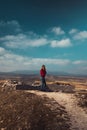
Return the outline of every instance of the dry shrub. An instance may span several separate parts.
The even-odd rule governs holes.
[[[53,112],[50,107],[46,105],[46,99],[39,97],[41,96],[37,96],[34,94],[28,93],[21,91],[15,91],[13,92],[0,92],[1,93],[0,96],[0,129],[6,130],[69,130],[69,126],[66,127],[66,123],[64,124],[65,126],[65,128],[63,128],[62,121],[64,122],[63,118],[59,118],[62,120],[58,120],[56,111]],[[59,121],[59,125],[58,123]],[[58,128],[59,126],[59,129]]]
[[[80,93],[75,96],[78,98],[78,105],[84,108],[87,108],[87,93]]]

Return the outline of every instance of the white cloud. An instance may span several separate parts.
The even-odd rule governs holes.
[[[19,34],[17,35],[8,35],[4,37],[0,38],[0,41],[6,46],[10,48],[20,48],[18,47],[23,48],[25,48],[29,46],[33,47],[37,47],[42,46],[48,44],[48,40],[46,38],[40,37],[34,38],[30,38],[30,36],[23,34]]]
[[[68,39],[59,40],[61,41],[53,40],[51,43],[51,47],[60,47],[61,48],[68,47],[72,46],[70,39],[66,38]]]
[[[83,65],[87,64],[87,60],[77,60],[73,62],[73,64],[78,65]]]
[[[0,55],[2,55],[6,53],[6,50],[2,47],[0,47]]]
[[[26,66],[23,64],[29,60],[29,58],[27,57],[25,57],[11,53],[7,51],[7,52],[0,56],[0,71],[3,72],[7,72],[17,70],[21,70],[19,69],[23,70],[22,69],[24,70],[26,67]],[[28,67],[30,66],[28,66],[27,69],[30,69]]]
[[[69,64],[71,62],[67,59],[58,59],[44,58],[33,58],[25,56],[14,54],[5,50],[4,49],[1,49],[2,55],[0,57],[0,71],[5,71],[9,72],[7,71],[22,70],[34,70],[38,69],[39,70],[42,64],[45,64],[49,66],[57,65],[60,66],[65,66]],[[4,53],[3,54],[3,50],[6,52]]]
[[[75,39],[80,40],[83,39],[81,40],[87,39],[87,31],[81,31],[75,35],[74,38]]]
[[[74,34],[78,32],[78,30],[76,29],[71,29],[69,32],[69,34]]]
[[[57,35],[62,35],[66,33],[59,27],[54,27],[53,29],[52,27],[52,32],[56,34]]]
[[[13,20],[12,21],[8,21],[4,22],[5,21],[0,21],[0,35],[4,36],[5,35],[12,34],[16,34],[22,31],[21,28],[20,24],[17,22],[19,21]]]
[[[15,20],[11,20],[13,21],[5,21],[7,22],[3,21],[0,21],[0,26],[5,26],[10,25],[8,26],[14,25],[18,27],[20,27],[18,22]]]
[[[47,64],[48,64],[55,65],[53,64],[58,65],[66,65],[70,63],[70,61],[66,59],[58,59],[44,58],[36,58],[31,60],[35,63],[44,64],[42,63]]]
[[[34,58],[26,56],[25,56],[14,54],[8,51],[3,48],[0,48],[0,71],[3,72],[3,71],[7,72],[17,70],[38,70],[41,68],[42,64],[45,64],[47,68],[48,66],[48,71],[50,68],[54,68],[51,70],[57,70],[59,67],[62,71],[62,69],[65,70],[62,68],[66,68],[65,67],[74,65],[76,69],[73,69],[77,72],[80,72],[78,68],[80,68],[84,69],[87,65],[87,60],[79,60],[73,61],[73,62],[68,59],[62,59],[54,58],[56,59],[48,58]]]
[[[47,39],[45,38],[41,38],[37,39],[29,40],[29,43],[27,44],[28,46],[37,47],[42,46],[48,44]]]

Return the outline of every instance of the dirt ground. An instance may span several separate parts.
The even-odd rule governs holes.
[[[87,112],[86,114],[87,106],[87,93],[86,96],[84,99],[84,109],[81,104],[82,104],[83,100],[82,99],[82,103],[80,99],[79,101],[78,98],[75,94],[67,93],[69,94],[65,93],[59,92],[48,93],[50,92],[44,93],[46,92],[40,92],[32,91],[32,93],[34,93],[38,95],[42,95],[41,96],[45,95],[50,98],[52,98],[57,102],[64,107],[65,107],[65,109],[68,114],[70,118],[70,124],[71,122],[70,129],[71,130],[87,130]],[[80,96],[82,95],[78,95]],[[82,97],[78,97],[80,98]]]
[[[13,85],[9,85],[9,89],[6,88],[6,80],[0,80],[0,129],[3,130],[87,130],[87,79],[82,77],[78,78],[70,77],[54,77],[50,76],[52,77],[47,77],[46,82],[47,80],[47,87],[45,91],[41,91],[40,86],[40,80],[36,80],[36,76],[32,81],[32,78],[26,78],[21,80],[19,80],[23,82],[23,84],[19,85],[18,84],[14,90],[10,87]],[[4,91],[2,91],[2,87],[5,83],[5,87]],[[20,77],[18,80],[21,79]]]

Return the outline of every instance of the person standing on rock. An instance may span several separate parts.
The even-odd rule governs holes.
[[[42,65],[41,69],[40,70],[41,82],[41,90],[45,90],[46,88],[46,82],[45,78],[47,71],[46,73],[46,69],[45,65]]]

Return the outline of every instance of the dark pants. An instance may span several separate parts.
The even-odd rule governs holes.
[[[45,90],[46,88],[46,84],[45,77],[41,77],[41,90]]]

